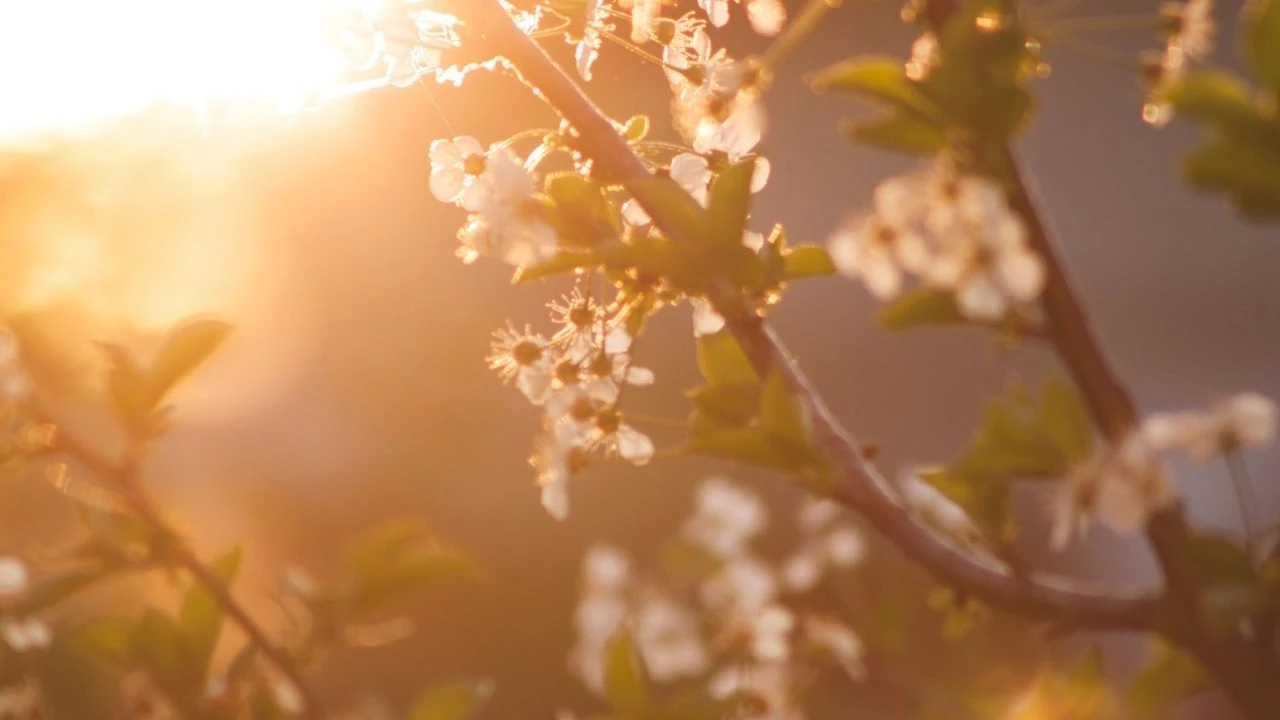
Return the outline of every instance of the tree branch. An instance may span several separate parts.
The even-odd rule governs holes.
[[[887,482],[863,455],[859,445],[837,421],[808,382],[781,341],[734,288],[722,284],[707,295],[762,377],[776,366],[785,374],[797,396],[809,407],[813,418],[814,439],[837,478],[833,498],[866,518],[868,522],[917,563],[944,582],[957,586],[992,606],[1023,615],[1066,621],[1093,628],[1161,631],[1168,620],[1165,603],[1158,598],[1132,594],[1098,594],[1039,576],[1019,578],[992,563],[972,556],[916,522],[897,499]],[[478,7],[478,28],[493,50],[505,56],[517,72],[579,132],[581,148],[610,179],[621,182],[655,178],[605,116],[544,51],[513,24],[496,1]],[[680,236],[680,222],[660,206],[646,203],[645,208],[657,226],[678,242],[690,241]]]
[[[303,706],[299,718],[313,720],[322,717],[318,700],[286,653],[272,642],[265,631],[232,595],[223,581],[201,562],[191,549],[179,542],[168,548],[172,562],[187,571],[196,583],[204,587],[259,651],[295,687],[302,700]],[[77,437],[66,432],[61,425],[52,422],[58,429],[51,449],[79,462],[93,472],[105,485],[118,494],[135,515],[162,537],[177,538],[177,534],[162,517],[139,486],[137,461],[131,458],[119,463],[111,461]],[[44,421],[51,421],[32,409]]]

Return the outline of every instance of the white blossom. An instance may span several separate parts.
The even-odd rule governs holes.
[[[756,701],[749,710],[734,716],[736,720],[802,720],[805,716],[796,697],[794,666],[790,663],[771,663],[734,664],[724,668],[709,680],[707,690],[711,696],[722,700],[736,696],[747,696]]]
[[[729,0],[698,0],[699,7],[703,9],[707,16],[709,22],[716,27],[722,27],[728,22],[729,16]]]
[[[714,334],[721,331],[725,325],[725,320],[714,308],[709,301],[702,298],[691,298],[690,303],[693,310],[692,318],[694,335],[698,337]]]
[[[629,558],[619,549],[611,545],[596,544],[589,549],[584,558],[584,581],[589,593],[616,593],[628,586],[631,571]]]
[[[17,619],[6,618],[0,620],[0,637],[14,652],[23,653],[48,647],[52,639],[50,628],[44,622],[28,617]]]
[[[519,390],[536,406],[545,403],[551,388],[553,356],[544,337],[531,331],[528,325],[521,331],[509,322],[507,327],[495,332],[487,362],[490,369],[494,370],[504,382],[514,382]]]
[[[583,80],[590,81],[592,77],[592,68],[598,56],[602,41],[602,33],[609,31],[608,21],[613,10],[611,0],[586,0],[583,15],[584,28],[576,44],[575,57],[577,71]]]
[[[886,223],[881,216],[872,214],[855,222],[842,224],[829,239],[828,246],[832,260],[838,270],[845,275],[862,281],[872,295],[881,300],[887,300],[897,296],[902,291],[905,269],[922,269],[926,250],[923,240],[915,232],[894,227]]]
[[[1177,496],[1158,458],[1158,452],[1141,432],[1134,432],[1119,444],[1082,463],[1073,470],[1059,487],[1054,498],[1051,544],[1055,549],[1062,549],[1076,536],[1085,532],[1091,519],[1096,518],[1117,533],[1132,534],[1140,531],[1152,514],[1176,502]]]
[[[742,555],[725,562],[718,570],[703,581],[701,589],[702,601],[710,608],[722,611],[733,617],[751,617],[773,602],[778,594],[778,580],[774,571],[766,563],[752,556]]]
[[[763,530],[767,522],[767,513],[763,504],[755,494],[722,478],[716,477],[704,481],[696,490],[694,514],[687,520],[682,529],[682,535],[688,542],[718,558],[729,558],[743,553],[749,540]]]
[[[928,78],[940,60],[940,44],[936,34],[931,31],[926,31],[913,42],[911,49],[911,55],[905,67],[907,76],[914,81],[921,82]]]
[[[807,616],[804,621],[805,636],[809,643],[833,657],[851,679],[862,680],[866,675],[864,660],[865,651],[861,640],[854,631],[838,619],[818,616]]]
[[[637,609],[634,623],[636,645],[652,677],[659,682],[666,682],[680,678],[698,675],[705,671],[710,661],[709,654],[699,629],[697,618],[693,612],[679,603],[661,596],[645,598]]]
[[[428,153],[431,165],[430,188],[434,196],[442,202],[456,203],[471,211],[479,210],[481,186],[476,181],[486,169],[486,151],[478,140],[469,136],[460,136],[450,139],[439,139],[432,142]]]
[[[1158,451],[1183,450],[1197,462],[1206,463],[1222,455],[1247,446],[1265,446],[1274,441],[1277,427],[1277,408],[1273,401],[1255,392],[1244,392],[1218,402],[1208,412],[1191,412],[1158,414],[1145,419],[1142,428],[1144,439]]]
[[[590,431],[587,442],[587,448],[599,450],[607,454],[614,454],[637,466],[645,465],[651,460],[655,452],[655,446],[650,438],[625,422],[622,413],[613,405],[601,409],[596,418],[595,425]]]
[[[625,328],[618,327],[610,331],[593,358],[589,359],[586,369],[589,378],[586,382],[586,390],[591,398],[604,404],[616,404],[622,385],[644,386],[653,385],[654,376],[651,370],[635,366],[629,351],[632,343],[632,337]]]
[[[2,556],[0,560],[0,603],[9,602],[24,595],[28,590],[30,582],[30,575],[26,563],[19,558],[12,556]]]
[[[784,26],[787,18],[786,7],[780,0],[747,0],[747,11],[748,19],[754,31],[761,35],[768,36],[773,36],[778,34]]]
[[[784,562],[781,572],[783,581],[791,591],[805,592],[815,588],[830,567],[851,568],[860,564],[866,556],[866,544],[862,536],[851,523],[840,521],[840,507],[828,500],[806,499],[798,511],[798,524],[803,534],[799,549]]]
[[[753,616],[750,622],[750,631],[751,653],[758,660],[765,662],[773,662],[784,661],[790,656],[791,650],[790,636],[796,624],[794,613],[785,606],[774,604],[766,607]]]

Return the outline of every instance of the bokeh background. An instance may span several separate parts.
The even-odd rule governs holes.
[[[643,563],[678,529],[697,479],[723,472],[761,489],[783,521],[795,496],[781,481],[694,459],[664,460],[640,471],[619,466],[596,470],[572,486],[572,516],[561,524],[542,512],[527,461],[537,413],[483,367],[490,332],[507,321],[545,323],[544,303],[569,288],[564,279],[512,286],[508,267],[483,262],[465,267],[453,256],[461,214],[429,196],[427,146],[436,138],[469,133],[489,143],[530,127],[554,127],[553,115],[509,77],[479,73],[460,88],[426,85],[364,93],[281,119],[262,113],[210,125],[182,109],[161,107],[82,131],[0,142],[0,304],[31,344],[41,377],[55,387],[71,387],[102,372],[89,340],[111,338],[145,350],[164,326],[191,313],[214,312],[238,325],[232,340],[177,397],[177,422],[147,471],[153,488],[207,554],[241,542],[250,550],[241,595],[269,618],[279,570],[294,563],[322,576],[345,541],[388,516],[422,519],[441,539],[470,553],[484,571],[479,579],[434,590],[405,610],[418,627],[413,638],[388,647],[353,650],[325,663],[318,676],[324,696],[350,701],[370,687],[399,702],[432,679],[481,675],[498,681],[490,717],[549,717],[558,707],[593,707],[564,669],[582,551],[597,540],[632,548]],[[1274,230],[1242,225],[1223,201],[1190,192],[1178,179],[1176,158],[1196,141],[1196,129],[1178,124],[1157,131],[1140,121],[1143,86],[1137,74],[1051,43],[1035,124],[1021,145],[1066,259],[1106,349],[1146,411],[1197,407],[1244,388],[1280,398],[1280,239]],[[1057,370],[1051,357],[1033,347],[1006,354],[980,332],[946,330],[890,335],[876,328],[874,301],[856,284],[834,277],[797,285],[772,315],[782,334],[839,416],[858,436],[878,443],[884,468],[949,459],[963,448],[985,400],[1015,375],[1032,380]],[[842,97],[811,95],[802,76],[854,53],[905,54],[913,37],[893,2],[854,3],[835,12],[781,70],[768,99],[771,129],[763,146],[774,172],[753,213],[760,230],[782,221],[794,241],[821,242],[844,215],[866,207],[875,183],[910,166],[905,160],[843,141],[836,124],[861,110]],[[1026,550],[1067,573],[1130,585],[1157,579],[1142,543],[1101,532],[1063,556],[1045,554],[1043,497],[1020,495]],[[647,413],[679,420],[687,412],[680,391],[697,383],[687,309],[657,317],[636,351],[660,382],[636,397]],[[666,138],[668,93],[661,72],[608,45],[590,91],[615,118],[646,111]],[[59,541],[71,515],[49,486],[20,478],[6,482],[0,514],[0,551],[21,551]],[[1224,468],[1176,468],[1195,522],[1238,531],[1239,518]],[[1250,455],[1259,516],[1270,523],[1280,508],[1280,452]],[[1107,667],[1123,677],[1140,658],[1138,642],[1107,643]],[[1072,14],[1154,12],[1157,2],[1083,2]],[[992,665],[1041,653],[1022,632],[1004,638]],[[720,39],[737,53],[761,48],[739,17]],[[1159,43],[1155,34],[1106,37],[1105,43],[1130,55]],[[74,412],[71,421],[93,434],[101,418]],[[1222,62],[1234,62],[1231,30],[1220,36]],[[0,89],[25,70],[0,68]],[[905,584],[917,582],[911,569],[893,564]],[[890,702],[878,711],[886,718],[905,713]]]

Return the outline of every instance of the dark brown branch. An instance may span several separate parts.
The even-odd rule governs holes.
[[[833,498],[859,513],[908,556],[944,582],[954,584],[995,607],[1028,616],[1068,620],[1082,626],[1111,629],[1159,630],[1166,621],[1165,605],[1156,598],[1127,594],[1096,594],[1041,578],[1018,578],[993,563],[971,556],[916,522],[896,498],[889,485],[863,455],[859,444],[839,425],[771,329],[743,301],[736,289],[725,286],[709,292],[709,298],[762,376],[775,366],[783,371],[797,394],[812,411],[815,440],[838,478]],[[654,177],[605,117],[546,53],[510,22],[495,1],[477,9],[479,26],[491,47],[505,56],[528,84],[537,90],[579,132],[581,148],[612,179],[622,182]],[[679,241],[679,222],[658,205],[645,206],[657,226]]]
[[[245,608],[232,596],[224,583],[184,543],[176,542],[167,549],[166,559],[187,571],[198,585],[203,586],[264,657],[295,687],[304,702],[300,718],[309,719],[321,718],[320,703],[286,653],[274,644]],[[119,463],[110,460],[81,440],[59,426],[52,449],[85,466],[107,487],[116,493],[135,515],[162,537],[177,538],[177,534],[161,516],[139,485],[137,463],[133,458]]]

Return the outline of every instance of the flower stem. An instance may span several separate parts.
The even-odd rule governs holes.
[[[1234,486],[1235,494],[1244,530],[1245,551],[1252,562],[1255,558],[1254,541],[1256,524],[1250,507],[1256,507],[1257,501],[1247,467],[1241,452],[1237,449],[1227,453],[1224,457]]]

